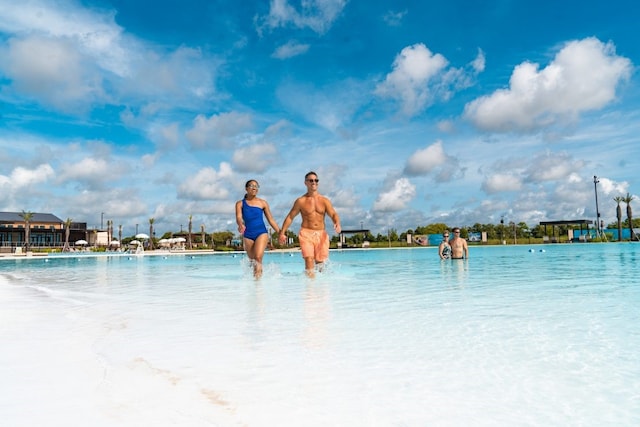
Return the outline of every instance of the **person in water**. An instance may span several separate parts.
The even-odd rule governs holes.
[[[269,242],[269,236],[262,216],[264,216],[277,233],[279,228],[271,213],[268,203],[263,199],[256,197],[260,187],[256,180],[248,180],[245,185],[246,193],[243,199],[236,202],[235,208],[236,212],[236,221],[238,226],[238,230],[243,236],[243,242],[245,251],[253,266],[254,277],[258,278],[261,277],[263,269],[262,263],[265,250]]]
[[[456,227],[453,230],[454,235],[454,239],[449,242],[451,249],[451,259],[468,259],[469,256],[468,245],[466,240],[460,237],[460,229]]]
[[[297,215],[301,213],[302,221],[301,228],[298,235],[302,254],[305,264],[305,272],[308,277],[314,277],[316,268],[321,270],[324,262],[328,259],[330,242],[329,237],[325,229],[325,218],[326,214],[333,221],[335,233],[340,233],[341,229],[340,220],[338,215],[328,198],[318,193],[319,178],[315,172],[308,172],[305,176],[306,193],[295,200],[292,208],[285,218],[279,233],[279,241],[282,245],[286,240],[285,233]]]
[[[449,231],[445,231],[443,234],[443,239],[439,246],[439,253],[440,259],[447,259],[451,258],[451,247],[448,241],[449,237]]]

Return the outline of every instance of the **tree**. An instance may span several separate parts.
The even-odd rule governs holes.
[[[201,224],[201,238],[202,246],[205,247],[206,247],[206,242],[205,225],[203,224]]]
[[[193,216],[191,215],[189,215],[188,230],[188,243],[189,249],[192,249],[192,220]]]
[[[21,214],[19,214],[20,218],[21,216],[25,223],[25,239],[26,251],[29,252],[30,250],[30,222],[33,218],[34,213],[30,212],[27,212],[23,210]]]
[[[617,221],[618,237],[618,241],[622,241],[622,212],[620,204],[624,199],[622,196],[618,196],[613,199],[617,204],[616,211]]]
[[[69,240],[70,234],[70,228],[72,223],[72,219],[71,218],[67,218],[64,223],[65,231],[65,241],[63,247],[63,252],[69,252],[70,250]]]
[[[153,225],[155,221],[155,218],[151,217],[153,218],[149,218],[149,250],[153,250],[154,248],[153,234],[154,230],[153,229]]]
[[[626,204],[626,210],[628,222],[628,224],[630,232],[630,241],[635,240],[637,239],[635,235],[634,236],[633,226],[632,213],[632,209],[630,205],[630,202],[635,198],[628,193],[627,193],[626,197],[623,198],[623,200]]]

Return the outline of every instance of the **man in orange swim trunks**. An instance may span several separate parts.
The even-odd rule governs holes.
[[[279,242],[282,244],[286,242],[285,232],[299,213],[302,217],[302,222],[299,234],[299,240],[303,258],[305,262],[305,272],[310,278],[315,275],[315,266],[321,268],[322,264],[329,258],[329,237],[325,229],[325,215],[329,216],[333,222],[336,233],[340,233],[341,229],[339,217],[328,198],[318,193],[318,178],[316,172],[308,172],[305,176],[305,184],[307,188],[307,193],[296,199],[292,208],[285,218],[279,234]]]

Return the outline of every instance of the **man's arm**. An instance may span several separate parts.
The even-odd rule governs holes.
[[[293,220],[300,212],[299,199],[296,199],[293,206],[290,211],[285,218],[279,233],[279,241],[282,245],[286,240],[286,232],[288,228],[291,224]]]
[[[336,233],[340,233],[341,231],[340,219],[339,216],[336,211],[333,207],[329,199],[325,197],[325,208],[327,213],[333,222]]]

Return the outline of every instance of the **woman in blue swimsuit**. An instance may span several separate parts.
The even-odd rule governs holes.
[[[243,199],[236,203],[236,221],[238,226],[238,230],[243,236],[243,242],[245,251],[253,266],[254,276],[258,279],[262,274],[262,263],[264,252],[269,242],[269,236],[263,219],[263,215],[278,234],[280,229],[273,218],[268,203],[263,199],[256,197],[260,186],[256,180],[249,180],[245,185],[246,193]]]

